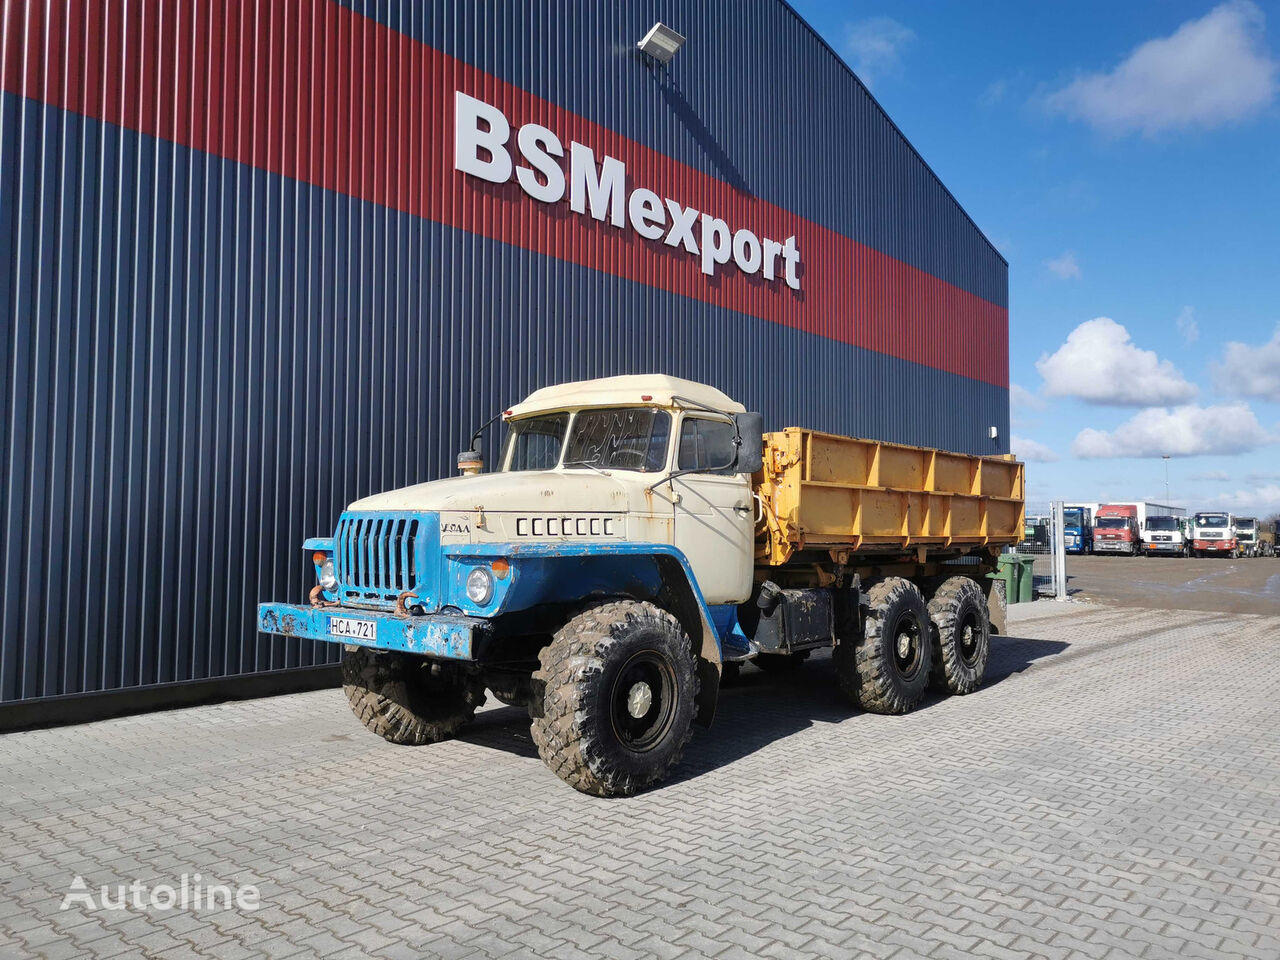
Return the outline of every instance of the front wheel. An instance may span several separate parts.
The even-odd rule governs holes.
[[[913,709],[926,691],[931,673],[933,648],[929,613],[922,595],[916,585],[902,578],[890,577],[872,586],[866,595],[866,611],[862,638],[844,638],[837,645],[833,654],[839,684],[846,695],[864,709],[882,714],[901,714]]]
[[[542,687],[541,704],[530,729],[542,761],[563,780],[580,791],[600,796],[630,795],[665,778],[679,760],[690,734],[699,684],[691,641],[675,617],[648,602],[620,601],[594,607],[573,618],[540,653],[540,669],[533,674],[536,686]]]

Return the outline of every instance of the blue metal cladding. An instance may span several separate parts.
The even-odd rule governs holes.
[[[793,424],[967,451],[1003,452],[1009,426],[1006,389],[825,339],[390,210],[6,93],[0,100],[0,448],[5,454],[0,500],[0,702],[238,675],[335,661],[333,644],[258,635],[253,611],[260,600],[303,600],[315,577],[303,538],[331,534],[344,505],[370,493],[452,473],[454,455],[477,425],[535,388],[563,380],[656,370],[709,382],[765,413],[770,429]],[[815,165],[842,154],[833,129],[803,120],[825,95],[823,83],[853,98],[853,81],[785,7],[763,2],[728,26],[696,4],[583,5],[563,24],[551,10],[520,4],[507,15],[463,2],[368,9],[403,30],[445,22],[452,34],[435,38],[462,56],[717,176],[735,168],[751,189],[918,265],[1004,304],[1004,265],[866,98],[855,121],[876,133],[875,159],[829,173],[869,198],[892,182],[929,193],[908,224],[895,215],[897,200],[847,215]],[[781,35],[804,83],[791,87],[746,66],[688,56],[679,87],[710,138],[679,122],[630,111],[624,94],[575,53],[635,38],[634,24],[692,19],[691,46],[724,29],[747,30],[761,43]],[[762,140],[735,129],[735,102],[741,115],[780,132]],[[558,49],[536,54],[552,23]]]
[[[676,0],[635,3],[600,3],[593,0],[481,0],[473,3],[407,4],[375,0],[339,0],[345,6],[706,173],[1007,308],[1007,264],[851,71],[788,5],[771,0],[743,0],[734,3]],[[659,114],[646,109],[632,48],[657,20],[686,35],[686,43],[667,67],[670,82],[660,87],[664,108]]]

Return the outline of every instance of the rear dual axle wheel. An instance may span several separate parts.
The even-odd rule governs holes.
[[[953,577],[944,582],[928,603],[916,584],[895,576],[876,583],[868,590],[862,638],[846,638],[835,647],[834,658],[839,683],[844,693],[865,710],[893,715],[908,712],[917,705],[930,685],[959,695],[971,692],[981,684],[989,657],[989,622],[985,599],[978,584],[968,577]]]

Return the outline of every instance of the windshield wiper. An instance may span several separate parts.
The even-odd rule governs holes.
[[[583,460],[571,461],[567,461],[562,464],[564,467],[579,466],[585,466],[606,477],[610,477],[611,474],[597,465],[599,459],[592,461]]]

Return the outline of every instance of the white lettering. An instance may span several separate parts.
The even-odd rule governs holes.
[[[621,229],[628,226],[643,238],[678,248],[699,259],[701,272],[710,277],[730,262],[745,275],[762,274],[766,282],[782,278],[791,289],[800,290],[800,255],[794,234],[782,243],[743,227],[735,230],[726,220],[642,187],[628,188],[626,163],[606,154],[598,161],[592,147],[570,141],[567,173],[564,166],[565,148],[560,138],[548,127],[535,123],[522,124],[515,135],[520,164],[514,163],[509,145],[513,127],[500,109],[459,91],[455,93],[455,167],[461,172],[498,184],[508,183],[514,174],[519,187],[532,198],[543,203],[563,202],[567,190],[570,209]]]
[[[733,251],[734,261],[740,270],[748,274],[754,274],[760,270],[762,255],[760,241],[752,231],[744,228],[737,231],[733,238]]]
[[[693,226],[699,213],[694,207],[686,208],[668,198],[665,202],[671,215],[672,225],[664,241],[667,245],[675,247],[682,243],[687,252],[696,255],[700,252],[693,234]]]
[[[96,904],[82,876],[76,874],[60,905],[59,910],[68,910],[75,902],[92,910],[96,910]]]
[[[629,218],[633,229],[643,237],[653,240],[663,237],[666,217],[661,198],[653,191],[643,188],[637,188],[631,195],[628,201]]]
[[[510,135],[510,126],[504,114],[496,108],[459,91],[455,95],[455,167],[461,171],[495,183],[505,183],[511,178],[512,161],[505,147]],[[483,159],[480,154],[481,150],[487,151],[491,159]],[[482,121],[486,126],[482,130]]]
[[[562,199],[565,191],[565,178],[563,170],[554,158],[563,157],[564,151],[561,142],[552,131],[542,126],[530,123],[520,127],[517,139],[522,157],[527,161],[532,169],[521,167],[516,170],[517,180],[528,195],[544,203],[556,202]],[[540,182],[534,171],[541,174],[544,182]]]
[[[798,290],[800,286],[797,274],[797,268],[799,261],[799,254],[795,244],[795,235],[787,238],[783,247],[783,257],[786,264],[786,283],[790,288]]]
[[[704,213],[702,219],[702,273],[714,276],[716,265],[727,263],[731,253],[731,235],[727,223],[723,220]]]
[[[591,217],[604,222],[607,213],[612,225],[620,228],[625,225],[623,197],[626,179],[626,167],[621,161],[606,155],[597,173],[594,153],[590,148],[573,141],[570,148],[570,205],[572,210],[578,213],[585,213],[589,198]]]

